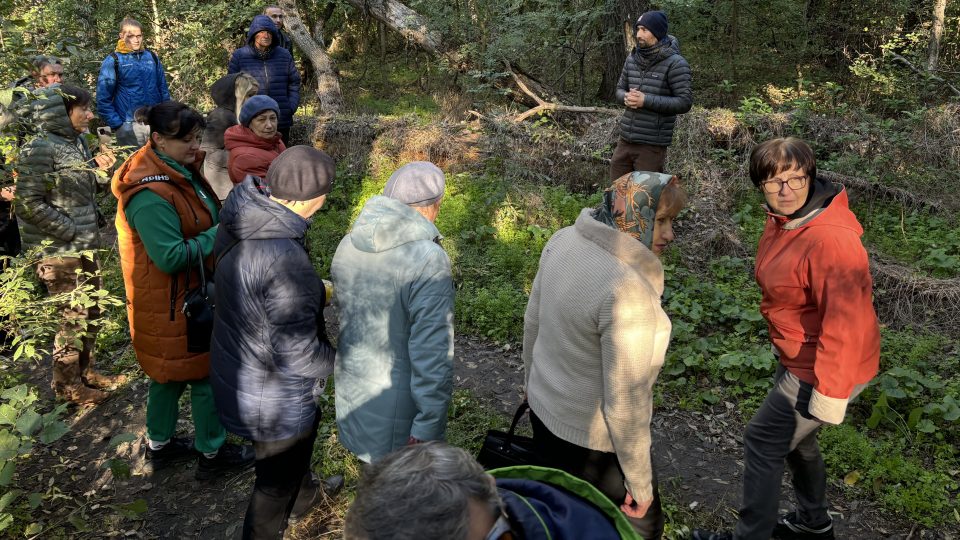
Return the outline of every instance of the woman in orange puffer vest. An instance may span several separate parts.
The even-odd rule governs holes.
[[[186,289],[200,282],[196,262],[198,248],[208,269],[212,267],[213,241],[217,230],[219,203],[211,187],[198,171],[204,156],[198,151],[204,120],[200,114],[180,102],[168,101],[138,110],[138,120],[150,125],[150,141],[129,157],[112,178],[112,191],[119,201],[116,223],[131,335],[138,362],[151,380],[146,410],[147,440],[146,457],[154,466],[193,457],[198,458],[197,479],[206,479],[225,469],[253,464],[253,453],[250,447],[225,444],[226,433],[219,419],[208,380],[209,353],[190,352],[187,347],[187,322],[182,310]],[[191,399],[196,441],[174,436],[179,412],[179,399],[188,384],[191,388]]]

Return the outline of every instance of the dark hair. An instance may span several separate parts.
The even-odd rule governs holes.
[[[678,178],[674,177],[661,191],[656,212],[675,218],[687,204],[688,198],[686,193]]]
[[[142,31],[143,28],[140,22],[133,18],[128,16],[123,19],[120,23],[120,31],[122,32],[124,28],[130,26],[138,28]]]
[[[82,107],[90,104],[92,99],[91,94],[85,89],[69,85],[62,85],[58,87],[62,95],[67,114],[69,115],[75,107]]]
[[[158,133],[164,137],[182,139],[195,130],[204,128],[206,124],[202,115],[185,104],[170,100],[151,106],[145,106],[137,109],[134,116],[137,121],[149,125],[151,134]]]
[[[36,72],[39,72],[45,67],[52,64],[57,65],[62,65],[62,60],[59,58],[54,56],[40,55],[36,55],[31,61],[32,66],[34,67]]]
[[[812,148],[804,141],[793,137],[770,139],[755,147],[751,153],[749,170],[752,183],[757,187],[764,181],[785,170],[795,167],[801,169],[811,180],[816,178],[816,161]]]

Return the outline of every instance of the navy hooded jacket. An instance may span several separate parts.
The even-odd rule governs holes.
[[[291,438],[312,428],[316,412],[312,391],[317,379],[327,377],[333,370],[335,352],[327,340],[323,319],[324,287],[309,258],[304,243],[309,222],[268,197],[258,178],[249,176],[231,191],[220,214],[220,224],[214,248],[217,259],[215,281],[216,314],[212,339],[210,381],[222,423],[230,432],[255,441],[273,441]]]
[[[278,122],[278,129],[283,130],[291,127],[293,115],[299,106],[301,79],[296,67],[291,53],[280,45],[279,32],[272,20],[264,15],[258,15],[252,21],[247,38],[247,45],[236,50],[231,56],[228,67],[228,73],[246,72],[254,77],[259,85],[259,94],[271,97],[278,103],[280,111]],[[254,45],[255,34],[265,30],[270,32],[273,38],[269,51],[261,55]]]

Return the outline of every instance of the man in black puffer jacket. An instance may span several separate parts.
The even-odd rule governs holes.
[[[616,90],[617,99],[627,107],[620,121],[620,139],[611,159],[610,178],[614,180],[633,171],[663,172],[666,150],[671,142],[677,115],[688,112],[692,106],[691,67],[680,54],[677,39],[667,34],[668,24],[666,15],[660,11],[650,11],[642,14],[635,25],[637,45],[626,60]]]
[[[335,351],[327,339],[323,316],[326,292],[306,250],[306,234],[312,215],[321,208],[334,180],[334,159],[310,146],[294,146],[274,160],[264,180],[250,175],[230,192],[223,207],[214,249],[216,256],[216,313],[211,348],[210,380],[221,421],[228,431],[254,441],[256,477],[242,529],[242,539],[281,539],[289,520],[301,517],[315,503],[323,499],[321,490],[332,496],[342,485],[342,478],[329,478],[324,484],[309,470],[320,417],[313,392],[322,390],[324,380],[333,372]]]

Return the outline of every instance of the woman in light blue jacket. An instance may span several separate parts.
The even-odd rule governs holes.
[[[401,446],[427,440],[442,440],[445,435],[447,410],[452,396],[454,292],[449,258],[439,244],[440,234],[433,222],[439,210],[445,184],[442,171],[428,162],[413,162],[397,170],[388,181],[383,196],[375,196],[367,202],[349,234],[340,242],[331,269],[341,326],[334,374],[336,385],[336,411],[341,443],[365,462],[373,461]]]

